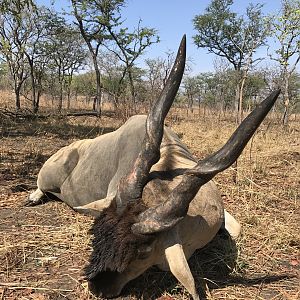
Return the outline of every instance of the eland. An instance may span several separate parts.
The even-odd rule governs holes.
[[[177,93],[184,71],[186,55],[186,40],[185,35],[181,42],[174,65],[164,88],[160,96],[151,108],[148,116],[139,115],[132,117],[116,131],[91,139],[77,141],[61,149],[47,160],[39,172],[37,182],[38,189],[28,197],[27,205],[35,205],[42,203],[45,193],[53,194],[77,211],[95,216],[94,224],[91,229],[93,236],[92,244],[93,250],[88,264],[85,268],[85,276],[89,283],[89,288],[94,294],[104,297],[117,297],[127,283],[155,265],[164,270],[169,270],[188,291],[194,300],[199,299],[194,280],[187,261],[196,250],[203,247],[213,239],[223,224],[234,239],[240,234],[240,225],[224,208],[218,188],[212,180],[216,174],[226,169],[234,163],[275,102],[280,92],[275,91],[257,106],[240,125],[222,148],[206,158],[199,161],[195,158],[172,130],[164,125],[164,121]]]

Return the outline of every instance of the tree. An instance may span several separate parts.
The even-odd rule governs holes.
[[[80,74],[75,74],[72,81],[71,86],[72,90],[75,94],[76,100],[78,95],[86,96],[85,97],[85,99],[87,103],[95,96],[96,87],[95,72],[91,71]]]
[[[107,93],[109,99],[113,103],[115,110],[119,112],[119,102],[120,98],[126,99],[124,94],[126,83],[123,76],[123,70],[122,65],[118,57],[113,52],[106,50],[100,51],[100,55],[98,59],[101,70],[103,74],[102,79],[102,86],[103,90]]]
[[[96,93],[93,108],[98,111],[99,117],[101,114],[101,74],[97,59],[100,47],[104,42],[105,40],[110,38],[107,34],[105,25],[107,16],[115,22],[117,26],[119,19],[114,17],[118,13],[120,9],[124,4],[124,0],[115,0],[111,1],[101,0],[71,0],[74,15],[76,19],[75,23],[79,30],[89,50],[93,62],[96,78]],[[105,10],[106,16],[102,15]]]
[[[261,10],[262,5],[253,5],[251,4],[247,7],[245,16],[239,16],[230,10],[233,0],[213,0],[206,9],[204,14],[196,16],[193,20],[195,30],[197,30],[197,34],[194,37],[194,42],[198,47],[207,48],[209,52],[217,55],[226,58],[234,68],[236,75],[236,89],[235,98],[238,115],[238,122],[240,123],[242,119],[242,111],[243,91],[246,78],[249,71],[254,62],[260,59],[254,59],[254,55],[257,49],[265,44],[265,41],[269,33],[269,26],[264,17]]]
[[[36,113],[38,112],[40,99],[42,92],[42,80],[45,75],[45,71],[49,58],[50,53],[47,53],[44,43],[47,43],[47,39],[52,33],[51,31],[54,12],[44,7],[40,7],[35,10],[29,15],[28,14],[27,23],[28,29],[31,33],[28,42],[27,47],[24,48],[24,53],[27,59],[27,62],[29,66],[29,71],[31,82],[30,88],[32,95],[32,104],[33,112]]]
[[[206,106],[215,107],[217,106],[215,105],[219,102],[218,95],[219,95],[218,91],[223,93],[223,92],[220,88],[220,84],[219,79],[217,75],[211,72],[203,72],[196,77],[198,84],[198,88],[200,93],[198,97],[199,99],[199,106],[201,102]]]
[[[25,50],[29,42],[31,34],[31,30],[27,23],[29,16],[34,12],[35,8],[31,1],[15,0],[10,1],[4,1],[0,3],[0,51],[9,67],[9,71],[13,81],[13,85],[16,99],[15,104],[17,111],[21,108],[20,98],[22,85],[28,76],[26,68],[26,59]]]
[[[100,105],[101,92],[101,75],[97,59],[100,47],[105,46],[108,50],[113,52],[124,64],[123,73],[118,86],[122,87],[122,82],[128,73],[132,98],[135,102],[135,96],[134,83],[132,73],[134,63],[139,56],[143,53],[145,49],[153,43],[158,41],[155,30],[151,28],[141,27],[141,21],[138,22],[138,26],[133,32],[129,32],[127,28],[122,27],[123,23],[121,19],[121,9],[125,6],[126,0],[71,0],[74,15],[77,21],[76,23],[88,47],[93,60],[96,74],[97,90],[96,97]],[[100,112],[100,106],[99,107],[99,114]]]
[[[270,55],[272,59],[276,60],[280,65],[281,69],[284,109],[282,121],[284,125],[288,125],[289,107],[291,98],[289,94],[289,87],[292,76],[296,70],[296,67],[300,60],[300,0],[283,0],[282,3],[281,12],[279,16],[270,18],[273,20],[272,25],[273,25],[272,32],[278,45],[275,55]]]
[[[152,59],[145,59],[146,69],[145,76],[147,80],[149,87],[148,86],[149,92],[148,98],[151,106],[154,100],[158,98],[165,84],[173,63],[174,59],[174,52],[166,52],[166,57],[164,58],[160,57]]]
[[[293,99],[293,100],[290,104],[291,108],[290,111],[292,111],[296,113],[299,113],[300,111],[300,74],[296,72],[294,72],[291,76],[289,86],[289,94],[291,99]]]
[[[61,111],[63,103],[63,96],[64,88],[67,88],[68,104],[68,108],[70,105],[70,87],[74,72],[78,70],[82,65],[86,57],[81,37],[77,30],[71,25],[67,24],[66,20],[53,12],[51,18],[51,34],[44,43],[45,51],[48,54],[49,64],[57,75],[56,77],[58,81],[58,95],[59,97],[58,110]]]
[[[133,32],[129,32],[127,28],[122,28],[120,29],[112,24],[109,20],[109,16],[107,16],[107,20],[106,27],[112,38],[115,44],[111,47],[108,46],[108,49],[114,52],[115,54],[124,64],[123,74],[121,80],[124,79],[126,74],[128,74],[130,86],[132,101],[134,105],[134,109],[136,109],[136,99],[135,88],[133,78],[133,68],[136,60],[144,53],[145,49],[154,43],[159,43],[159,38],[156,34],[156,30],[152,28],[141,27],[141,20],[139,20],[137,28],[134,29]],[[105,15],[105,12],[102,13]]]
[[[188,103],[187,104],[187,114],[190,108],[193,114],[193,107],[195,98],[198,96],[198,100],[200,104],[199,94],[201,89],[201,82],[199,82],[199,77],[195,76],[186,76],[183,81],[183,84],[186,96],[187,96]]]

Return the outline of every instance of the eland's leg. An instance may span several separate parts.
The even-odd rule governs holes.
[[[29,195],[25,201],[24,205],[27,206],[35,206],[43,203],[46,197],[44,192],[38,188],[36,190]]]
[[[76,211],[87,215],[95,216],[95,217],[101,214],[102,211],[110,206],[114,198],[113,196],[109,196],[103,199],[97,200],[83,206],[79,206],[72,208]]]

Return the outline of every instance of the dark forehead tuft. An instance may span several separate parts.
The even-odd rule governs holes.
[[[85,275],[88,280],[92,280],[98,273],[106,271],[114,271],[121,272],[125,270],[129,263],[137,258],[138,252],[138,248],[143,245],[151,244],[154,239],[154,235],[137,235],[132,233],[131,227],[137,220],[137,215],[147,208],[141,203],[135,203],[127,206],[123,213],[118,215],[114,206],[105,210],[95,221],[90,231],[93,236],[92,244],[93,250],[88,264],[85,268]]]

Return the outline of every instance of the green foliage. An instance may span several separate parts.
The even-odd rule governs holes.
[[[21,106],[20,101],[20,97],[21,89],[28,75],[26,67],[26,48],[28,47],[32,32],[29,20],[31,15],[36,12],[36,8],[31,1],[12,0],[14,1],[3,1],[0,5],[0,52],[5,61],[8,65],[12,84],[16,97],[16,108],[19,110]]]
[[[137,68],[137,61],[152,44],[160,41],[156,30],[145,26],[138,20],[135,28],[126,28],[121,10],[127,5],[127,0],[71,0],[76,26],[71,26],[64,16],[49,8],[36,6],[31,0],[1,0],[0,5],[0,59],[4,62],[0,66],[0,87],[7,87],[7,82],[14,83],[16,90],[22,86],[22,93],[30,94],[35,86],[37,94],[46,93],[53,95],[53,99],[70,94],[70,87],[73,93],[93,98],[98,94],[96,73],[89,71],[84,74],[78,71],[86,64],[86,60],[93,60],[94,67],[99,69],[99,84],[104,94],[115,101],[116,106],[123,103],[138,103],[155,100],[163,87],[173,61],[173,56],[167,53],[167,58],[147,60],[145,69]],[[232,10],[233,0],[212,0],[202,15],[195,16],[193,22],[197,33],[194,37],[195,44],[227,60],[232,67],[212,73],[202,73],[197,75],[184,77],[182,89],[183,93],[177,97],[178,101],[186,101],[190,107],[199,103],[207,106],[225,109],[236,107],[236,92],[241,81],[245,79],[242,93],[244,100],[241,107],[248,108],[256,104],[257,97],[288,79],[287,94],[291,97],[290,106],[295,110],[299,109],[299,74],[295,73],[295,63],[300,60],[299,52],[300,42],[300,0],[284,0],[280,14],[267,18],[262,13],[262,6],[249,4],[242,16]],[[279,45],[272,57],[281,65],[281,74],[264,71],[254,71],[252,67],[255,60],[255,51],[264,44],[269,33],[271,22],[273,35]],[[12,80],[7,81],[8,73]]]
[[[233,66],[236,70],[240,70],[248,57],[252,55],[258,47],[263,46],[269,33],[269,26],[261,11],[262,5],[254,5],[250,4],[247,8],[245,16],[239,16],[230,10],[233,0],[213,0],[206,9],[204,14],[195,16],[193,20],[194,26],[197,33],[194,37],[194,43],[199,47],[208,49],[208,51],[222,57],[225,57]]]
[[[299,97],[291,97],[290,92],[291,77],[292,77],[300,60],[300,0],[283,0],[280,14],[276,17],[272,17],[273,34],[278,45],[278,47],[275,52],[275,55],[271,55],[271,58],[278,62],[280,65],[282,76],[281,74],[282,80],[281,85],[283,93],[283,99],[285,108],[283,118],[283,124],[287,126],[288,121],[290,102],[294,106],[299,101]]]
[[[111,39],[107,40],[112,42],[107,44],[106,45],[107,49],[115,54],[124,65],[122,77],[120,79],[120,84],[124,79],[126,74],[128,74],[130,83],[130,87],[133,101],[135,97],[135,89],[133,79],[133,68],[136,60],[144,53],[145,49],[152,45],[154,43],[159,43],[159,38],[155,29],[141,26],[141,20],[138,21],[138,25],[135,29],[131,31],[127,27],[123,27],[123,21],[120,21],[121,17],[120,12],[120,6],[118,6],[117,13],[112,15],[110,11],[106,12],[105,7],[101,10],[102,15],[105,20],[104,26],[110,35]]]
[[[283,67],[287,68],[295,63],[290,61],[292,57],[300,57],[300,0],[283,0],[282,5],[281,14],[276,17],[274,16],[271,17],[272,23],[272,33],[279,45],[276,51],[276,57],[272,56],[273,59],[278,61]]]
[[[1,14],[11,13],[15,17],[20,19],[20,13],[25,10],[30,9],[36,9],[36,5],[35,5],[34,1],[30,0],[1,0],[0,5],[0,10]]]
[[[52,14],[50,21],[51,23],[51,33],[48,37],[43,44],[44,50],[48,57],[50,62],[54,68],[60,68],[62,73],[66,73],[70,71],[70,69],[75,70],[79,68],[85,60],[86,54],[83,48],[83,44],[80,35],[76,29],[70,25],[66,23],[66,20],[56,14]]]
[[[0,63],[0,89],[3,89],[8,88],[9,84],[8,86],[8,80],[9,68],[7,64],[8,63],[2,62],[4,63]]]
[[[77,21],[77,25],[80,30],[81,34],[87,45],[91,54],[93,61],[96,77],[97,88],[96,95],[99,102],[100,98],[100,89],[104,87],[108,93],[113,93],[116,104],[122,93],[124,82],[128,77],[130,85],[129,85],[133,102],[135,102],[136,92],[134,78],[135,74],[134,67],[135,60],[142,55],[145,49],[155,42],[158,42],[158,36],[153,40],[157,33],[154,29],[141,26],[140,20],[137,28],[132,31],[123,26],[123,21],[121,17],[121,10],[126,4],[126,0],[71,0],[74,15]],[[100,77],[100,70],[97,56],[103,47],[110,51],[123,63],[122,72],[115,72],[113,77],[111,73]],[[118,73],[119,78],[115,77]]]
[[[294,72],[291,76],[289,84],[289,93],[291,100],[291,111],[295,113],[300,113],[300,74],[296,72]]]
[[[95,42],[101,44],[106,40],[111,38],[107,30],[107,27],[112,25],[117,26],[120,24],[120,17],[119,13],[121,8],[125,5],[125,0],[115,0],[111,1],[105,0],[71,0],[72,5],[73,9],[73,13],[77,20],[77,24],[80,29],[84,39],[89,43]]]
[[[119,55],[121,60],[125,62],[128,61],[132,62],[143,53],[144,50],[152,44],[159,42],[159,38],[157,35],[157,31],[153,28],[141,27],[141,20],[139,20],[137,28],[131,32],[126,28],[121,28],[117,31],[112,33],[113,38],[114,38],[116,43],[123,55]]]
[[[186,76],[184,79],[184,94],[190,103],[190,98],[194,99],[193,103],[198,102],[208,106],[216,108],[221,106],[223,109],[234,108],[234,97],[236,81],[235,75],[233,70],[229,69],[221,73],[216,73],[206,72],[190,77]],[[265,89],[266,85],[263,74],[259,72],[250,73],[245,83],[244,94],[245,101],[244,102],[244,108],[251,107],[256,104],[255,102],[258,95]]]
[[[75,75],[72,81],[72,89],[76,94],[83,95],[91,97],[95,95],[96,91],[96,83],[95,74],[92,72],[87,72],[83,74],[79,74]]]

